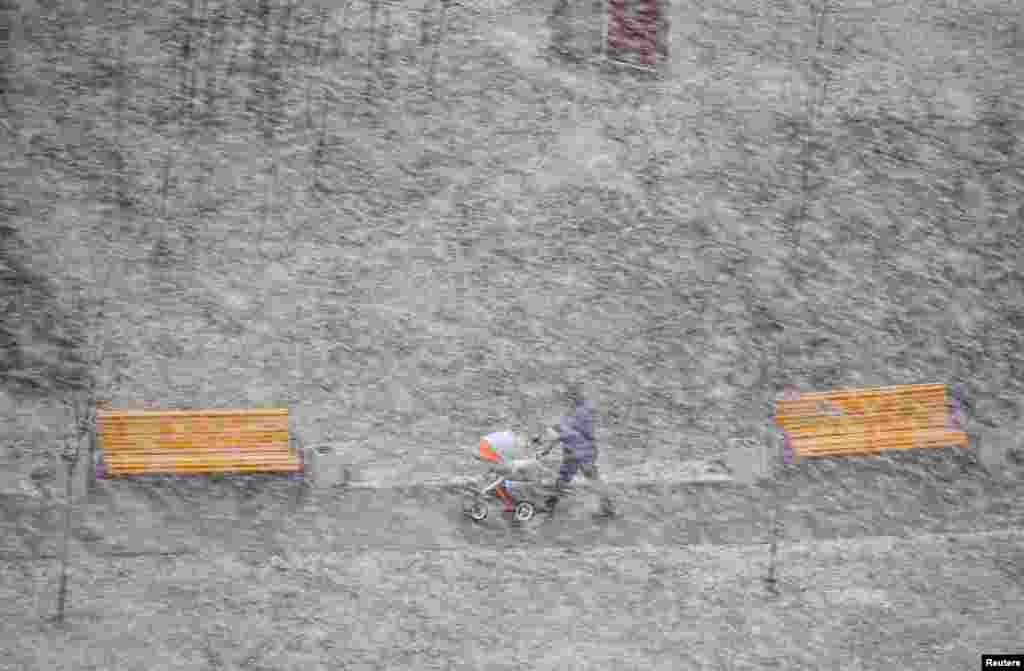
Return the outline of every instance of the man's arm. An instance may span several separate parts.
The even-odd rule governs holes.
[[[585,439],[588,443],[593,444],[594,440],[594,427],[592,409],[589,404],[585,404],[577,410],[575,417],[575,428],[577,433]]]
[[[559,424],[549,425],[542,434],[535,437],[533,442],[538,445],[545,446],[537,454],[543,457],[550,453],[553,449],[559,445],[561,441]]]

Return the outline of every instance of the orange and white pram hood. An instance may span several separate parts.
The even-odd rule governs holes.
[[[512,454],[516,451],[518,441],[514,433],[505,431],[507,432],[497,432],[491,433],[481,438],[479,446],[479,453],[481,458],[498,463],[504,463],[514,458],[519,455]]]
[[[495,432],[482,437],[479,447],[479,456],[484,460],[493,462],[496,469],[514,479],[531,480],[539,478],[541,473],[537,457],[529,448],[529,442],[524,436],[510,432]]]

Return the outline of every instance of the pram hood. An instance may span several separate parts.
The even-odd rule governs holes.
[[[539,474],[539,463],[536,455],[530,448],[528,439],[520,434],[505,431],[491,433],[481,438],[479,446],[479,458],[485,461],[492,462],[497,470],[526,479],[535,479]]]
[[[533,458],[534,456],[528,449],[528,441],[521,435],[508,431],[490,433],[481,438],[479,445],[479,455],[483,460],[494,462],[499,465],[508,464],[516,460]]]

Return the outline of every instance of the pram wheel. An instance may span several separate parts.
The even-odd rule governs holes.
[[[470,502],[464,507],[464,512],[473,520],[478,522],[487,518],[488,514],[488,507],[484,502],[477,500]]]
[[[514,519],[518,522],[524,522],[528,521],[534,517],[536,510],[534,504],[528,501],[522,501],[517,503],[514,510]]]

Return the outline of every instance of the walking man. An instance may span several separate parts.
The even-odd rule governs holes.
[[[599,515],[605,517],[613,516],[615,511],[606,486],[600,478],[596,462],[597,456],[597,448],[594,440],[593,407],[584,397],[582,385],[574,382],[569,385],[567,398],[571,411],[561,419],[558,429],[563,451],[563,460],[555,486],[555,493],[546,500],[546,508],[552,513],[558,501],[578,471],[582,472],[590,487],[597,491],[601,499],[601,509]]]

